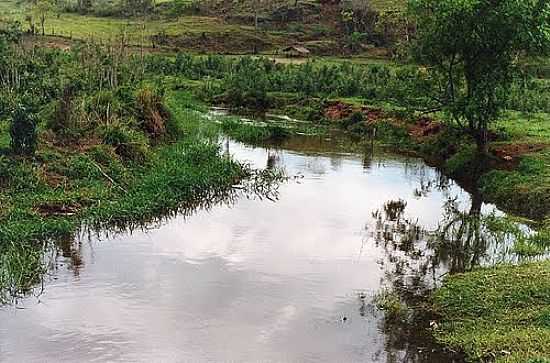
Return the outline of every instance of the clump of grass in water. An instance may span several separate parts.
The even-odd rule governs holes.
[[[385,315],[386,322],[392,323],[393,322],[403,322],[407,320],[410,313],[409,309],[405,303],[401,299],[399,295],[395,292],[388,289],[383,289],[375,295],[374,299],[374,303],[376,307],[380,310],[384,311]]]
[[[256,125],[251,123],[247,123],[233,119],[226,119],[222,121],[221,126],[222,131],[236,140],[242,142],[253,144],[259,144],[263,142],[274,141],[281,141],[289,137],[291,133],[288,129],[278,125]]]
[[[43,258],[45,251],[45,245],[28,244],[16,242],[0,246],[0,304],[4,304],[12,302],[18,298],[23,296],[33,289],[33,288],[40,280],[45,270],[45,266],[43,262]]]

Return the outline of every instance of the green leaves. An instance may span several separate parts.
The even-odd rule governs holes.
[[[443,80],[439,99],[443,110],[450,114],[455,121],[462,125],[475,137],[480,149],[484,149],[487,143],[487,125],[496,119],[505,106],[509,94],[506,90],[511,83],[517,71],[514,64],[521,54],[535,50],[542,52],[550,45],[548,13],[549,2],[545,0],[410,0],[409,10],[416,21],[418,30],[413,54],[419,62],[430,65],[429,70],[438,78]]]

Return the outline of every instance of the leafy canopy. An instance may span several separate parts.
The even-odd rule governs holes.
[[[429,66],[429,70],[440,82],[439,95],[434,98],[443,110],[449,113],[455,121],[468,130],[475,138],[480,148],[487,147],[487,124],[496,119],[504,107],[507,95],[506,89],[517,72],[517,61],[522,55],[546,53],[550,47],[550,0],[409,0],[409,9],[417,23],[417,36],[414,54],[417,60]]]

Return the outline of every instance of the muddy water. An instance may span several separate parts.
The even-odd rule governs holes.
[[[370,153],[345,154],[331,152],[331,142],[319,137],[294,138],[278,149],[253,148],[231,141],[224,143],[224,150],[235,158],[260,168],[271,167],[284,168],[292,180],[280,186],[278,200],[242,198],[231,204],[222,204],[207,210],[198,210],[189,217],[175,217],[158,226],[125,234],[80,235],[74,243],[60,244],[56,268],[46,280],[42,294],[0,309],[0,361],[12,362],[152,361],[173,362],[203,361],[274,362],[381,362],[447,361],[446,356],[417,337],[422,328],[410,327],[412,334],[385,324],[382,313],[373,305],[373,296],[384,286],[436,283],[448,270],[498,257],[498,251],[474,254],[462,253],[456,257],[447,251],[436,251],[428,236],[447,219],[451,205],[466,213],[479,208],[486,212],[493,207],[481,205],[465,191],[417,159]]]

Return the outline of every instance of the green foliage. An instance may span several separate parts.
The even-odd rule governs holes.
[[[43,247],[26,244],[7,244],[9,245],[0,244],[0,304],[8,303],[13,299],[24,294],[32,288],[39,280],[41,275],[45,269],[42,262],[43,256]]]
[[[374,302],[377,308],[384,311],[386,321],[391,322],[402,321],[406,321],[409,314],[409,310],[406,305],[401,299],[399,295],[395,292],[388,290],[384,290],[375,295]]]
[[[364,122],[364,117],[362,113],[360,112],[355,112],[352,114],[346,119],[342,122],[343,127],[348,128],[360,123]]]
[[[548,321],[550,310],[550,261],[541,263],[513,266],[506,266],[476,270],[470,273],[455,275],[445,280],[444,285],[435,293],[435,306],[441,317],[441,324],[435,333],[438,340],[448,346],[464,352],[468,360],[475,361],[495,360],[497,362],[507,362],[546,361],[550,356],[550,328]]]
[[[536,50],[540,52],[547,51],[550,43],[550,2],[534,0],[521,1],[511,0],[468,0],[464,1],[442,0],[410,0],[410,11],[415,17],[418,29],[415,55],[420,62],[430,65],[429,72],[441,85],[439,94],[433,97],[439,107],[452,116],[453,120],[467,129],[475,137],[479,150],[484,152],[488,141],[487,129],[489,123],[495,121],[505,107],[509,94],[509,87],[516,73],[515,61],[523,52]]]
[[[550,158],[547,152],[534,156],[527,156],[522,159],[517,169],[509,171],[503,170],[495,170],[488,173],[481,178],[479,184],[483,195],[490,201],[495,202],[509,210],[522,213],[532,218],[539,219],[544,218],[550,214],[550,177],[548,165]]]
[[[40,24],[41,30],[41,34],[45,36],[45,25],[47,18],[53,14],[57,10],[56,3],[52,0],[33,0],[31,12],[33,16],[37,18]]]
[[[37,143],[37,121],[36,116],[30,107],[23,104],[18,104],[12,114],[12,121],[10,130],[11,140],[11,149],[15,154],[28,156],[33,154],[35,152]]]
[[[149,146],[147,138],[144,134],[136,130],[121,122],[114,122],[114,123],[103,126],[99,129],[99,134],[102,138],[102,142],[113,147],[118,155],[127,160],[138,162],[142,162],[145,161],[149,150]]]
[[[445,162],[445,169],[449,175],[457,176],[466,175],[464,174],[470,175],[473,177],[480,174],[479,166],[480,164],[479,159],[479,155],[475,147],[471,145],[465,145],[459,150]]]
[[[0,43],[4,42],[9,43],[15,43],[19,42],[21,38],[23,33],[22,31],[20,22],[16,21],[3,21],[0,25]],[[6,45],[2,45],[0,48],[1,50]]]

